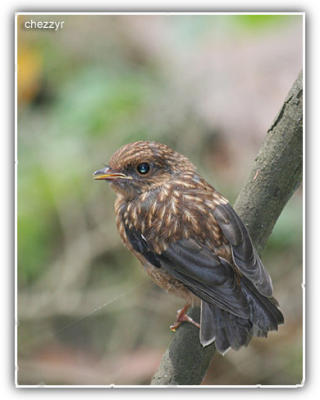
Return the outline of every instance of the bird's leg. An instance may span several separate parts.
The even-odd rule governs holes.
[[[186,314],[186,313],[190,307],[190,304],[186,304],[183,308],[177,311],[177,313],[176,322],[172,325],[170,325],[170,330],[174,332],[175,332],[178,327],[183,323],[181,322],[187,322],[191,323],[197,327],[200,328],[200,327],[199,323],[195,322],[191,317]]]

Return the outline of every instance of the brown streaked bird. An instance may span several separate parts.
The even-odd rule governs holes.
[[[228,201],[198,174],[194,165],[185,157],[163,144],[146,141],[139,141],[124,146],[114,153],[108,166],[94,173],[94,179],[108,181],[117,194],[115,205],[117,227],[124,244],[140,261],[148,274],[155,283],[169,292],[183,298],[186,302],[186,306],[178,312],[176,323],[170,327],[173,331],[184,321],[189,321],[200,328],[200,342],[205,347],[214,341],[218,351],[223,353],[230,348],[237,349],[248,344],[252,336],[267,336],[268,331],[277,329],[284,321],[277,302],[272,296],[272,282],[255,249],[245,226]],[[185,312],[191,304],[201,305],[200,324],[192,320]]]

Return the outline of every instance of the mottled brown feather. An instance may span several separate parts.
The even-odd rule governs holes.
[[[197,237],[200,243],[208,247],[217,255],[232,263],[232,256],[230,247],[214,217],[213,212],[218,204],[227,204],[227,200],[202,178],[197,174],[194,166],[187,158],[173,151],[164,145],[153,144],[149,142],[137,142],[120,148],[113,156],[110,161],[110,168],[121,171],[129,165],[150,161],[157,157],[157,164],[161,164],[159,158],[166,158],[167,162],[172,165],[183,164],[185,169],[176,176],[163,174],[162,179],[157,176],[148,191],[143,191],[133,198],[128,199],[119,191],[115,205],[115,210],[117,227],[123,242],[127,248],[135,254],[142,264],[146,265],[146,260],[134,251],[126,234],[125,227],[133,227],[142,232],[147,241],[152,244],[155,252],[159,254],[165,250],[170,243],[186,238]],[[168,279],[168,274],[147,264],[146,271],[154,282],[166,290],[186,299],[195,297],[184,286],[173,278]]]
[[[226,199],[201,177],[194,166],[186,157],[159,143],[139,141],[121,147],[111,158],[109,167],[102,172],[111,183],[117,194],[115,205],[116,223],[123,243],[139,260],[152,280],[170,293],[182,297],[188,304],[199,304],[201,299],[200,341],[203,346],[207,346],[215,339],[217,350],[223,353],[229,346],[235,349],[248,344],[252,335],[267,336],[268,331],[276,329],[283,321],[283,316],[272,296],[272,288],[271,279],[252,244],[249,233]],[[139,168],[140,163],[146,163],[148,167],[143,173]]]

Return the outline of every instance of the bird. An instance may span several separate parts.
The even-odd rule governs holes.
[[[222,354],[231,348],[235,350],[248,345],[253,336],[267,337],[269,331],[278,330],[278,325],[285,323],[277,301],[272,295],[273,290],[271,278],[263,264],[244,224],[227,199],[212,186],[198,173],[196,168],[188,158],[164,144],[152,141],[137,141],[120,147],[112,156],[108,164],[93,173],[93,179],[107,181],[117,194],[114,206],[117,228],[124,244],[138,259],[151,279],[159,286],[169,293],[184,299],[186,305],[177,312],[176,322],[170,327],[173,332],[184,322],[189,322],[199,328],[199,338],[201,345],[205,347],[215,342],[216,349]],[[195,321],[186,313],[191,305],[200,307],[200,322]]]

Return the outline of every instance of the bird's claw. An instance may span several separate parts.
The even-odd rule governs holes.
[[[189,316],[186,313],[190,306],[188,303],[186,306],[179,310],[177,312],[176,322],[174,324],[170,325],[170,330],[173,332],[175,332],[178,327],[184,322],[188,322],[194,325],[200,329],[200,324],[196,322]]]

